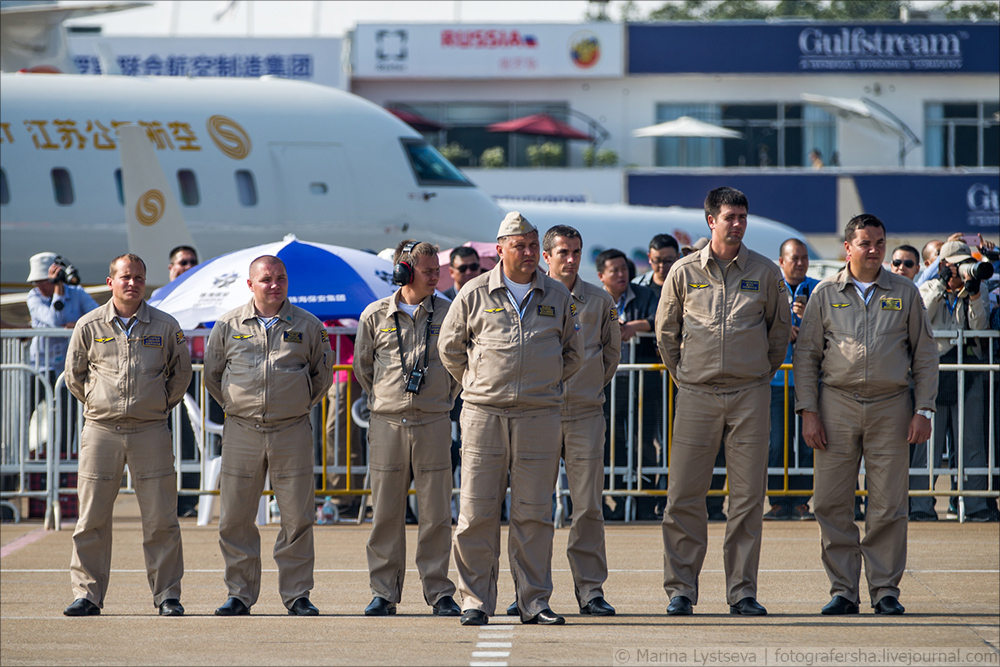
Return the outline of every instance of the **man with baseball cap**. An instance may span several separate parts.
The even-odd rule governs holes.
[[[509,212],[497,230],[499,263],[490,271],[471,280],[460,290],[442,325],[438,343],[442,363],[463,387],[461,508],[453,547],[462,598],[462,625],[485,625],[496,610],[500,544],[500,508],[509,478],[512,497],[508,548],[521,622],[551,625],[562,624],[566,621],[550,609],[553,526],[551,500],[558,470],[564,382],[581,367],[583,351],[577,329],[576,307],[566,287],[538,270],[539,242],[537,229],[517,212]]]

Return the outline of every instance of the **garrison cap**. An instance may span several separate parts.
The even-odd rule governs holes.
[[[538,231],[535,227],[517,211],[511,211],[505,217],[501,223],[497,233],[497,239],[507,236],[516,235],[525,235],[533,231]]]

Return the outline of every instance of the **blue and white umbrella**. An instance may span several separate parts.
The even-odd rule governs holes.
[[[286,267],[289,281],[288,301],[307,310],[322,320],[345,318],[358,318],[367,305],[394,292],[395,288],[391,283],[392,263],[370,253],[338,246],[300,241],[290,234],[283,241],[231,252],[201,263],[162,288],[150,304],[174,316],[183,328],[192,329],[203,323],[215,322],[225,313],[247,303],[252,295],[247,285],[250,262],[263,255],[273,255],[281,258]]]

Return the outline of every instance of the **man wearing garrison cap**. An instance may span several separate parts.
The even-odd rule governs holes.
[[[443,323],[438,343],[442,363],[463,386],[461,510],[454,541],[454,554],[462,602],[462,625],[484,625],[496,609],[500,545],[500,508],[510,476],[511,502],[508,551],[522,623],[563,624],[565,619],[549,609],[553,528],[551,500],[558,470],[564,381],[579,369],[584,356],[577,330],[576,308],[567,287],[538,270],[539,242],[537,229],[516,211],[505,216],[497,233],[499,262],[492,270],[469,281],[458,294]]]

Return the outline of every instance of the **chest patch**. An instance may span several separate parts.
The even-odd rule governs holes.
[[[435,324],[431,324],[429,328],[429,335],[439,335],[441,327],[440,323]]]
[[[882,310],[897,311],[901,311],[902,309],[901,298],[882,297],[880,300],[880,305]]]
[[[742,279],[740,285],[740,290],[750,292],[759,292],[759,281],[754,280],[750,280]]]
[[[554,306],[548,305],[538,305],[538,315],[546,317],[555,317],[555,310]]]
[[[688,286],[693,289],[699,290],[704,289],[708,287],[708,284],[700,283],[689,283]]]
[[[113,337],[98,337],[93,340],[98,343],[106,343],[115,340],[115,338]]]
[[[484,312],[493,314],[497,313],[504,312],[504,308],[500,307],[502,308],[495,308],[485,309]]]
[[[148,336],[143,336],[142,341],[143,346],[147,347],[162,348],[163,344],[162,340],[162,336],[156,335],[152,335]]]
[[[845,308],[849,307],[850,303],[833,303],[830,305],[834,308]]]
[[[231,337],[236,340],[243,340],[248,339],[253,337],[253,334],[235,334]]]
[[[303,343],[303,336],[302,332],[290,331],[285,331],[283,334],[283,341],[291,343]]]

